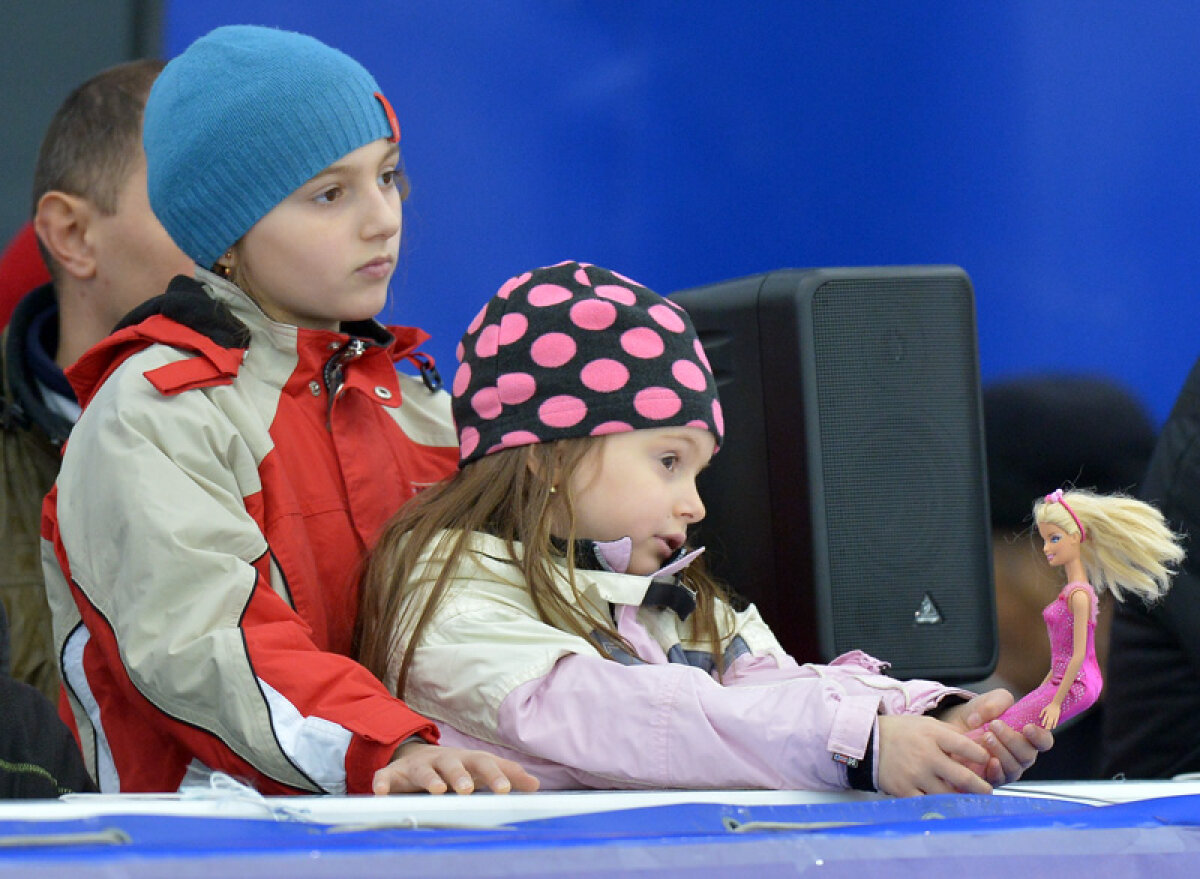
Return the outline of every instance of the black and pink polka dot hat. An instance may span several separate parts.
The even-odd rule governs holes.
[[[458,348],[459,366],[452,385],[454,415],[460,442],[460,467],[495,451],[536,443],[649,428],[686,425],[710,430],[719,445],[723,438],[723,416],[712,371],[689,317],[681,307],[618,273],[584,263],[566,262],[524,273],[507,281],[471,322]]]

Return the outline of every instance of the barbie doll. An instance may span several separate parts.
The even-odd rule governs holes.
[[[1010,708],[999,718],[1018,730],[1033,722],[1050,730],[1091,706],[1098,699],[1103,684],[1095,650],[1094,634],[1098,605],[1097,594],[1109,590],[1119,601],[1129,592],[1150,602],[1162,596],[1170,586],[1170,578],[1183,558],[1180,537],[1167,527],[1159,510],[1143,502],[1121,494],[1099,495],[1085,490],[1057,490],[1036,502],[1032,511],[1048,564],[1064,569],[1067,581],[1057,597],[1043,612],[1051,644],[1051,668],[1040,685]]]

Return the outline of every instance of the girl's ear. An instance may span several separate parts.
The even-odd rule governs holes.
[[[537,481],[548,481],[550,488],[550,493],[556,493],[561,470],[557,453],[547,455],[545,446],[538,444],[532,444],[525,447],[525,465],[531,477]]]
[[[534,453],[534,445],[524,447],[525,466],[532,477],[538,477],[542,470],[542,464]]]

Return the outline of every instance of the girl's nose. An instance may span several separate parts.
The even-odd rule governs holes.
[[[680,500],[678,511],[679,516],[693,523],[701,522],[706,514],[706,509],[694,481]]]
[[[398,193],[394,189],[382,188],[375,188],[368,198],[364,223],[364,237],[371,238],[379,237],[390,238],[398,233],[402,224],[402,208]]]

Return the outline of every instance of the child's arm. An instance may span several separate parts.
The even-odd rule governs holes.
[[[725,686],[745,686],[790,679],[799,672],[800,666],[778,646],[776,639],[752,607],[731,617],[730,624],[736,636],[751,639],[757,650],[739,655],[723,670],[719,678]],[[968,767],[984,780],[998,786],[1017,780],[1035,762],[1037,754],[1050,749],[1054,738],[1041,727],[1031,726],[1027,732],[1015,731],[1000,722],[991,734],[976,739],[990,752],[986,761],[971,763]],[[930,710],[930,714],[951,724],[957,730],[965,732],[997,717],[1013,702],[1008,691],[997,690],[951,708]],[[853,660],[850,665],[881,674],[887,666],[864,654],[856,652],[843,656],[834,662]],[[974,714],[974,726],[964,726],[960,719]],[[945,767],[961,781],[960,771]],[[951,754],[952,750],[938,752],[939,757]]]
[[[845,757],[862,758],[881,711],[909,704],[918,715],[949,690],[927,682],[903,683],[853,667],[798,667],[789,679],[726,688],[699,668],[671,663],[624,665],[601,656],[586,642],[497,603],[470,612],[461,609],[472,601],[463,596],[436,619],[414,657],[406,697],[414,707],[479,741],[505,746],[516,760],[531,758],[567,768],[575,783],[597,787],[761,788],[831,790],[849,787]],[[987,752],[964,739],[963,746],[981,763],[987,760]]]
[[[956,792],[986,794],[991,792],[992,786],[967,766],[971,764],[982,766],[988,762],[989,754],[984,748],[947,724],[930,716],[884,715],[878,721],[879,742],[877,775],[879,791],[898,796],[908,796]]]
[[[348,657],[320,649],[312,627],[279,593],[288,590],[256,517],[262,517],[258,466],[240,431],[200,391],[164,399],[143,377],[147,358],[170,356],[153,349],[129,361],[102,387],[71,440],[59,483],[57,510],[60,543],[46,570],[72,598],[89,636],[74,670],[98,689],[108,713],[100,717],[119,765],[137,767],[139,749],[162,748],[182,767],[193,756],[209,768],[252,779],[263,792],[370,791],[374,772],[386,764],[400,742],[415,734],[436,741],[436,727],[390,695],[372,675]],[[150,769],[141,784],[164,784]]]
[[[517,763],[476,750],[432,745],[419,740],[412,740],[401,745],[396,751],[393,761],[374,775],[372,789],[376,795],[418,792],[441,794],[451,790],[459,794],[470,794],[481,784],[497,794],[507,793],[515,787],[518,791],[529,792],[537,790],[539,782]]]
[[[978,750],[970,749],[975,761],[965,759],[961,741],[927,754],[938,759],[920,761],[920,772],[929,773],[937,766],[942,767],[938,777],[949,777],[967,785],[962,790],[978,789],[976,783],[942,761],[946,757],[960,761],[978,777],[993,785],[1000,786],[1016,780],[1035,762],[1038,753],[1048,750],[1053,745],[1053,736],[1034,724],[1024,734],[999,722],[992,732],[977,739],[988,751],[988,758],[981,759]],[[967,732],[995,719],[1013,702],[1011,694],[1003,690],[995,690],[949,708],[929,711],[930,717],[945,721],[957,732]],[[795,676],[800,667],[788,656],[743,654],[736,659],[722,676],[722,681],[740,686]],[[880,790],[918,787],[920,783],[905,785],[903,775],[885,779],[880,773]],[[872,663],[869,657],[861,656],[859,662],[882,672],[882,663]],[[925,744],[943,743],[954,738],[941,735],[926,740]],[[918,723],[910,728],[928,732],[938,727]],[[894,770],[904,762],[891,761]],[[880,727],[897,725],[884,724],[881,716]],[[967,717],[973,725],[967,725]]]

